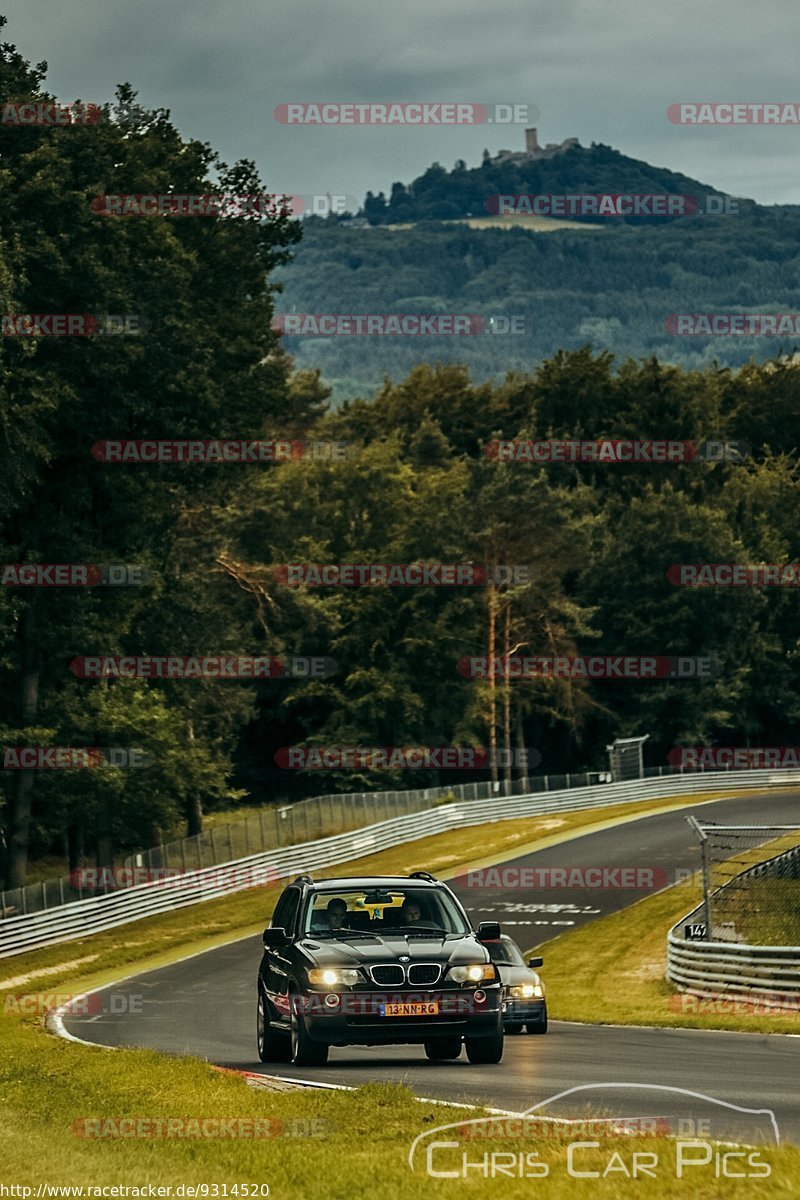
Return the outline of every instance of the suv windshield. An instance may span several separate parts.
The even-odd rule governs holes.
[[[521,952],[515,943],[509,940],[502,939],[498,942],[485,943],[493,963],[523,967],[527,966]]]
[[[341,936],[346,938],[358,933],[389,938],[393,932],[407,936],[466,935],[470,929],[449,894],[443,890],[393,886],[389,888],[336,889],[330,888],[313,892],[309,897],[304,916],[302,931],[320,936]]]

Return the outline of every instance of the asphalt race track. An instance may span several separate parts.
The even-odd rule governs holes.
[[[227,1067],[323,1083],[353,1086],[376,1080],[408,1084],[420,1095],[520,1112],[574,1086],[629,1083],[632,1090],[581,1092],[541,1111],[554,1115],[580,1117],[591,1106],[616,1116],[667,1115],[671,1120],[712,1118],[711,1137],[771,1138],[769,1117],[745,1115],[677,1093],[637,1090],[636,1084],[687,1089],[742,1108],[773,1110],[782,1140],[800,1141],[800,1106],[796,1100],[800,1066],[800,1037],[686,1030],[583,1025],[557,1022],[557,1003],[550,997],[550,1030],[546,1036],[507,1036],[503,1062],[496,1066],[472,1066],[463,1055],[456,1063],[428,1063],[421,1047],[332,1048],[328,1067],[311,1069],[259,1064],[255,1051],[255,979],[261,952],[260,938],[248,938],[113,986],[113,1012],[63,1019],[70,1035],[105,1046],[145,1046],[176,1054],[193,1055]],[[633,867],[661,869],[672,881],[676,870],[696,870],[700,861],[696,841],[685,819],[690,812],[721,823],[791,823],[798,820],[798,794],[775,794],[713,802],[644,819],[593,834],[502,864],[503,869],[530,867]],[[463,878],[454,885],[475,920],[496,918],[525,951],[561,931],[619,910],[653,890],[495,887],[490,889],[464,886]]]

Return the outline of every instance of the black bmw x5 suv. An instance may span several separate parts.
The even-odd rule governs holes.
[[[259,1058],[264,1062],[292,1061],[299,1066],[325,1064],[330,1046],[421,1044],[430,1060],[457,1059],[463,1044],[472,1063],[499,1063],[503,1054],[503,1035],[500,979],[485,944],[501,937],[497,922],[483,922],[476,932],[459,900],[444,883],[421,871],[409,876],[361,877],[318,880],[302,875],[283,891],[263,937],[264,953],[259,971],[257,1033]]]

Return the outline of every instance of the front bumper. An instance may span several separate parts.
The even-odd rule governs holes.
[[[417,1044],[442,1038],[492,1036],[502,1023],[500,1012],[500,988],[488,987],[484,989],[430,991],[424,992],[384,992],[306,993],[292,998],[299,1005],[308,1035],[314,1040],[337,1046],[355,1045]],[[438,1004],[437,1014],[386,1016],[381,1011],[387,1004]]]
[[[520,999],[509,998],[502,1001],[502,1017],[504,1026],[514,1024],[539,1023],[544,1020],[546,1009],[546,998]]]

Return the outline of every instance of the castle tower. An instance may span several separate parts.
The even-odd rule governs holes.
[[[525,130],[526,152],[529,155],[534,155],[538,153],[540,149],[538,142],[537,132],[537,128],[533,127]]]

